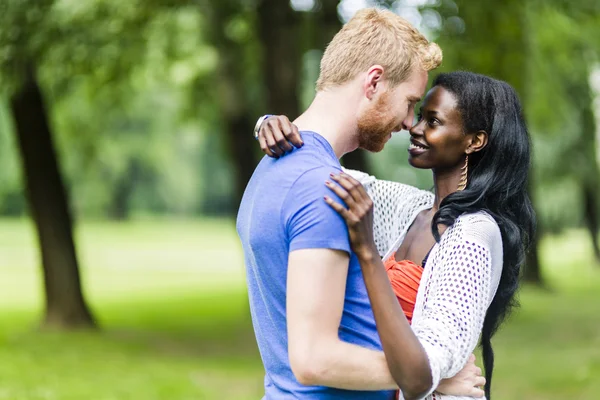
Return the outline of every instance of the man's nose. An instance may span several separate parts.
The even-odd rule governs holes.
[[[414,113],[412,110],[403,121],[402,124],[402,128],[407,131],[411,129],[413,125],[414,121]]]

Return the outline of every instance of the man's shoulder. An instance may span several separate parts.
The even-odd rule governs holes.
[[[284,160],[287,157],[292,156],[298,159],[307,160],[321,164],[340,164],[330,144],[321,136],[315,132],[307,131],[303,131],[301,132],[304,144],[301,148],[293,150],[290,154],[283,157]]]
[[[307,168],[297,171],[297,177],[293,183],[290,190],[292,197],[299,196],[303,197],[306,195],[310,197],[318,197],[327,194],[329,191],[325,185],[326,181],[331,180],[330,174],[336,174],[341,172],[341,168],[333,165],[313,165],[309,168]]]
[[[327,179],[331,173],[339,173],[342,171],[341,166],[336,159],[329,159],[325,157],[318,150],[307,147],[303,147],[300,149],[296,149],[290,154],[285,155],[274,163],[273,168],[277,169],[280,173],[285,171],[285,173],[296,177],[298,182],[303,182],[307,184],[314,182],[324,183],[324,179]]]

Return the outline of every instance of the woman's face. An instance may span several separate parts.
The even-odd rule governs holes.
[[[409,163],[414,167],[423,169],[446,170],[462,166],[464,162],[464,157],[470,144],[470,135],[464,134],[464,126],[455,95],[441,86],[434,86],[427,94],[420,109],[418,121],[410,130]]]

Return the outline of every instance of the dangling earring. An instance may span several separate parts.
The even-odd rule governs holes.
[[[465,163],[462,169],[461,177],[459,182],[457,190],[460,191],[464,190],[466,188],[467,184],[468,163],[468,155],[466,155],[465,159]]]

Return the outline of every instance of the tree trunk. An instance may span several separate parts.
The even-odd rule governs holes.
[[[252,134],[256,116],[247,99],[248,95],[245,91],[243,76],[239,68],[237,54],[239,49],[225,46],[221,48],[222,58],[219,95],[219,100],[224,128],[226,147],[233,163],[235,178],[234,195],[235,201],[234,206],[237,210],[248,182],[250,179],[259,160],[257,154],[259,147]]]
[[[524,281],[540,286],[543,286],[543,282],[541,274],[538,246],[538,236],[537,232],[531,243],[531,246],[527,254],[523,276]]]
[[[33,70],[30,68],[25,81],[19,92],[11,98],[11,104],[25,177],[27,195],[32,216],[36,225],[38,241],[41,251],[46,303],[44,326],[54,328],[94,327],[94,321],[82,295],[78,266],[72,232],[72,222],[65,187],[62,180],[53,143],[47,114],[44,105],[41,91]]]
[[[347,168],[361,171],[365,172],[370,173],[370,164],[369,166],[367,151],[362,149],[358,149],[354,151],[343,156],[341,161],[343,165]]]
[[[219,51],[219,64],[215,81],[215,91],[224,137],[224,146],[232,163],[234,171],[234,209],[237,210],[247,184],[259,160],[258,155],[259,147],[252,135],[254,123],[258,117],[255,113],[248,87],[251,83],[248,77],[248,70],[253,68],[246,43],[229,35],[226,28],[234,18],[244,14],[237,2],[226,0],[212,4],[205,3],[202,12],[206,14],[208,23],[206,27],[205,35]]]
[[[235,175],[235,209],[237,210],[241,201],[245,189],[257,165],[258,161],[255,150],[258,146],[252,135],[252,130],[255,122],[253,116],[247,113],[243,113],[238,115],[227,118],[225,132],[227,137],[227,141],[231,157],[234,161]]]
[[[598,211],[598,207],[600,203],[599,196],[599,191],[600,181],[599,177],[600,171],[596,157],[596,131],[597,127],[593,107],[593,94],[588,82],[588,73],[583,76],[584,86],[581,91],[574,92],[575,100],[583,100],[582,104],[581,127],[582,131],[581,140],[581,148],[580,161],[586,163],[577,172],[581,174],[583,178],[583,183],[584,213],[586,225],[592,241],[595,259],[600,266],[600,249],[598,239],[598,231],[600,227],[600,217]]]
[[[456,0],[457,4],[466,27],[465,35],[448,39],[469,50],[445,55],[447,65],[456,65],[463,69],[476,71],[506,81],[514,87],[520,97],[523,108],[528,104],[528,76],[529,72],[527,55],[531,46],[531,38],[528,14],[529,10],[527,2],[516,0],[509,0],[503,3],[502,7],[495,7],[495,3],[490,0],[479,2],[477,7],[467,0]],[[543,278],[541,272],[538,244],[543,232],[539,223],[537,232],[531,243],[527,257],[523,276],[526,281],[543,286]],[[529,172],[528,191],[535,209],[534,183],[533,167]],[[508,25],[512,26],[510,30],[505,29]],[[494,38],[492,44],[489,38]],[[478,57],[471,56],[478,53]],[[444,49],[443,39],[441,45]]]
[[[530,244],[525,262],[525,267],[523,273],[523,278],[526,282],[540,286],[546,286],[541,272],[541,266],[539,256],[539,242],[538,238],[541,234],[538,232],[536,232],[533,239]]]
[[[585,185],[583,188],[584,206],[584,211],[586,226],[590,234],[595,258],[596,262],[600,265],[600,251],[598,233],[599,228],[598,201],[598,187],[596,186]]]
[[[300,110],[298,92],[298,83],[300,79],[301,63],[301,50],[299,33],[301,28],[299,15],[290,6],[290,2],[278,0],[263,0],[260,4],[258,11],[258,20],[260,39],[263,46],[263,72],[264,82],[267,89],[266,96],[269,113],[286,115],[292,120],[298,116]]]
[[[329,43],[333,38],[337,32],[341,29],[343,25],[339,17],[337,9],[340,2],[339,0],[321,0],[321,7],[317,14],[317,22],[316,27],[318,31],[317,38],[316,48],[324,50]]]
[[[118,179],[115,186],[115,191],[108,209],[108,217],[118,221],[124,221],[128,219],[130,215],[130,211],[129,202],[133,194],[135,187],[135,183],[140,173],[139,174],[141,168],[138,160],[134,159],[128,162],[127,168],[122,175]]]

